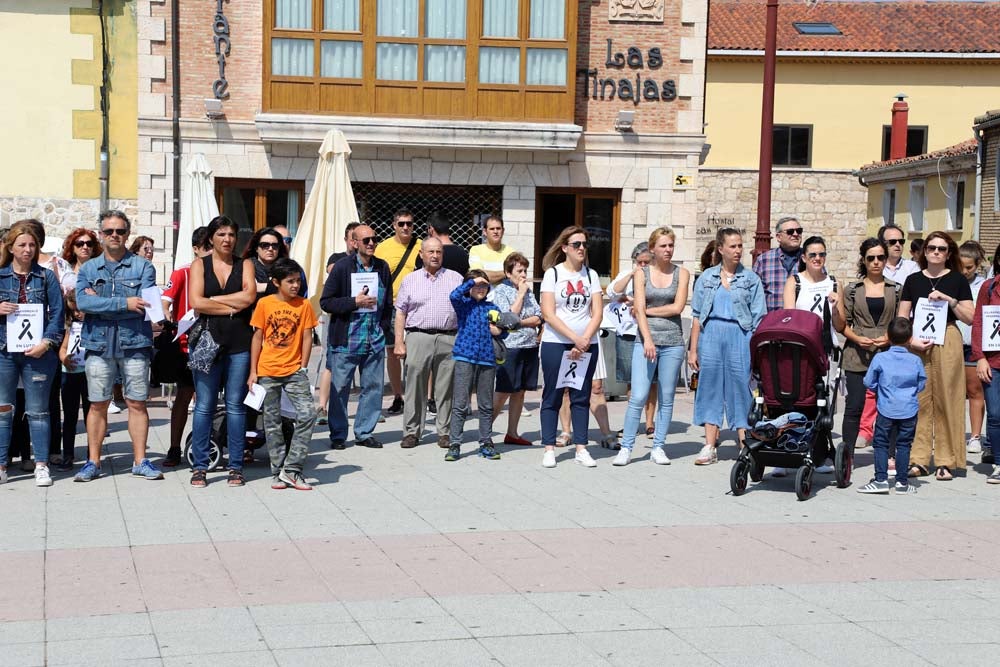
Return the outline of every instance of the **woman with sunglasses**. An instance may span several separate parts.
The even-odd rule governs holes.
[[[965,470],[966,466],[965,437],[965,381],[962,336],[954,322],[961,321],[969,324],[973,321],[974,308],[968,280],[961,273],[957,244],[947,233],[936,231],[928,235],[922,248],[919,262],[922,270],[908,277],[903,287],[898,316],[912,318],[922,298],[934,303],[944,302],[947,314],[944,343],[940,345],[917,336],[926,328],[925,322],[915,322],[911,349],[922,357],[927,377],[927,386],[919,395],[919,415],[911,452],[910,477],[927,476],[933,455],[937,480],[948,481],[953,478],[953,469]]]
[[[60,282],[64,293],[74,292],[76,288],[77,277],[80,266],[97,254],[100,246],[96,236],[92,231],[84,228],[76,228],[68,235],[63,244],[60,267]]]
[[[569,388],[573,431],[572,441],[576,445],[575,462],[586,467],[595,467],[596,463],[587,451],[589,416],[592,382],[598,358],[598,333],[603,317],[602,291],[597,273],[587,265],[587,232],[581,227],[568,227],[562,231],[543,257],[544,274],[541,286],[541,307],[545,326],[542,337],[540,357],[544,380],[540,413],[542,440],[545,449],[542,465],[548,469],[556,466],[555,450],[559,413],[564,391],[557,385],[564,355],[568,353],[570,363],[579,360],[584,352],[590,355],[586,368],[579,369],[584,375],[581,388]]]
[[[266,227],[255,232],[251,238],[243,257],[244,260],[249,260],[253,263],[256,286],[257,300],[264,296],[276,293],[276,289],[269,277],[269,272],[275,261],[288,256],[288,252],[281,236],[274,228]]]
[[[883,272],[890,252],[887,243],[876,238],[868,238],[860,245],[857,275],[859,279],[844,285],[844,294],[838,305],[839,317],[838,329],[846,339],[841,365],[845,375],[847,393],[842,424],[842,440],[854,447],[858,444],[859,432],[864,433],[866,444],[872,437],[870,427],[866,434],[861,425],[863,413],[866,413],[866,398],[869,393],[862,381],[874,355],[888,347],[887,328],[895,315],[899,302],[902,285],[884,276]],[[874,396],[870,408],[874,413]],[[890,471],[894,467],[890,458]]]

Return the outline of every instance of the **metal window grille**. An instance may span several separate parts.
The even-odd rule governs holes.
[[[379,241],[393,236],[392,217],[397,210],[405,208],[413,212],[415,224],[414,234],[423,239],[427,231],[426,221],[431,212],[445,213],[451,221],[450,237],[455,244],[466,249],[482,242],[482,223],[488,215],[502,213],[502,187],[486,186],[450,186],[415,184],[392,184],[361,182],[353,182],[352,186],[361,221],[374,229]]]

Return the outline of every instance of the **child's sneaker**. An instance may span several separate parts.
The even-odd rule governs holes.
[[[460,446],[452,445],[454,446],[449,446],[448,450],[445,456],[445,461],[451,462],[456,461],[460,458]]]
[[[908,484],[902,484],[901,482],[897,481],[894,486],[894,490],[896,495],[903,494],[915,494],[918,492],[914,486]]]
[[[163,479],[163,475],[161,471],[151,464],[148,458],[143,458],[139,464],[133,466],[131,471],[133,476],[137,476],[149,480],[158,480]]]
[[[987,479],[987,484],[1000,484],[1000,465],[995,465],[992,473]]]
[[[313,488],[305,479],[301,472],[290,472],[283,469],[279,474],[278,479],[283,482],[289,487],[302,491],[312,490]]]
[[[288,484],[280,479],[280,473],[273,475],[271,484],[270,488],[274,490],[284,490],[288,488]]]
[[[856,492],[867,494],[888,494],[890,489],[889,481],[877,481],[873,479],[865,485],[858,488]]]
[[[83,467],[74,477],[74,482],[88,482],[98,478],[102,475],[100,468],[96,466],[93,462],[88,460]]]
[[[981,436],[979,435],[974,435],[968,440],[967,447],[967,453],[974,454],[981,453],[982,449]]]
[[[479,455],[483,458],[491,460],[498,460],[502,457],[495,449],[493,443],[489,442],[480,444]]]

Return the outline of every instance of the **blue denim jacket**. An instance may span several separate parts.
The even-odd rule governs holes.
[[[117,326],[120,350],[132,350],[152,347],[152,327],[150,322],[145,321],[144,314],[127,310],[127,297],[141,296],[141,289],[155,286],[155,270],[150,262],[127,251],[113,273],[107,267],[104,253],[83,264],[78,274],[76,292],[77,303],[80,310],[86,314],[83,325],[82,346],[89,352],[102,353],[106,351],[110,330]],[[85,293],[88,289],[93,290],[97,295]]]
[[[754,331],[766,313],[765,297],[761,281],[758,275],[739,264],[733,278],[730,282],[733,312],[741,328],[745,331]],[[721,287],[721,265],[717,265],[705,270],[696,282],[691,304],[693,318],[697,319],[703,326],[710,317],[716,292]]]
[[[50,270],[33,263],[26,286],[27,303],[34,304],[40,303],[48,306],[44,321],[43,339],[50,340],[57,345],[61,343],[64,332],[64,307],[61,288],[55,274]],[[14,274],[12,264],[0,268],[0,302],[8,302],[17,303],[19,291],[19,281]],[[0,350],[7,350],[6,316],[0,316]]]

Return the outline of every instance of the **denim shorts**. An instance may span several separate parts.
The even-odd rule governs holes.
[[[150,372],[150,349],[143,349],[128,352],[121,358],[108,359],[96,353],[88,353],[85,362],[85,369],[88,385],[88,397],[93,403],[112,400],[112,391],[116,378],[120,375],[123,381],[124,397],[129,400],[146,401],[148,397]]]

